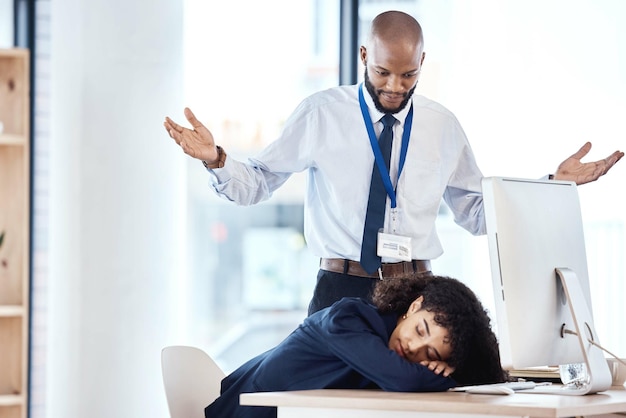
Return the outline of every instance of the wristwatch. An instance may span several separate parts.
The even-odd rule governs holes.
[[[224,167],[225,162],[227,154],[225,152],[221,146],[216,146],[218,153],[218,159],[215,161],[211,163],[208,162],[203,160],[202,162],[205,167],[205,168],[210,169],[220,168]]]

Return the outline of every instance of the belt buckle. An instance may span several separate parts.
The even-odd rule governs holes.
[[[403,271],[406,277],[407,276],[412,275],[415,271],[414,266],[412,261],[410,262],[407,261],[402,263],[403,269]]]

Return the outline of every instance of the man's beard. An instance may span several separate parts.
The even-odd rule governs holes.
[[[394,114],[399,112],[404,109],[411,98],[416,88],[417,83],[406,93],[404,93],[404,99],[398,107],[394,109],[387,108],[383,106],[379,98],[379,94],[384,91],[381,89],[377,91],[371,82],[369,78],[367,68],[365,68],[364,77],[364,83],[374,102],[375,106],[380,112]]]

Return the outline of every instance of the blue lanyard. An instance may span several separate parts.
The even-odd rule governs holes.
[[[363,84],[361,83],[359,87],[359,101],[361,110],[370,141],[371,147],[375,157],[376,164],[383,180],[384,186],[391,201],[391,208],[395,208],[397,204],[396,194],[391,182],[390,175],[383,158],[374,129],[372,121],[367,108],[363,94]],[[412,103],[405,120],[402,141],[398,173],[398,180],[403,169],[406,158],[412,125],[413,108]]]

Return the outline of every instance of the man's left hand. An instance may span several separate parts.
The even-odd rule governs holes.
[[[573,181],[577,184],[580,185],[594,181],[604,175],[624,156],[624,152],[616,151],[603,160],[585,163],[581,162],[581,159],[588,154],[592,146],[591,142],[586,142],[579,150],[564,161],[559,165],[553,178],[557,180],[562,180]]]

